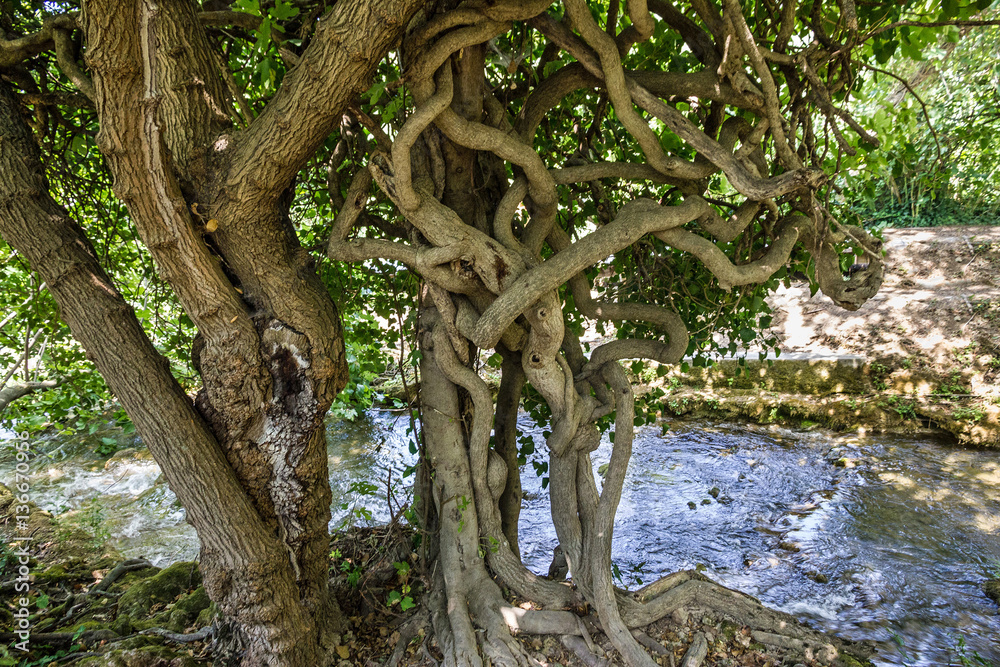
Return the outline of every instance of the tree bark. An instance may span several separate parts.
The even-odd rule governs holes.
[[[51,199],[36,145],[6,84],[0,84],[0,171],[6,178],[0,180],[0,229],[5,240],[22,254],[43,278],[60,307],[63,316],[135,423],[138,432],[160,465],[171,488],[178,495],[201,539],[203,568],[216,574],[210,584],[212,596],[239,622],[250,640],[248,665],[265,664],[266,656],[276,656],[279,665],[307,665],[319,655],[314,623],[307,609],[299,604],[297,585],[284,547],[261,518],[245,493],[210,428],[170,373],[168,361],[154,349],[135,316],[97,260],[80,227]]]
[[[34,392],[57,387],[62,381],[54,379],[52,380],[21,382],[16,382],[3,387],[0,391],[0,416],[11,403],[22,397]]]
[[[208,592],[247,635],[249,652],[244,664],[323,665],[332,654],[331,636],[342,620],[328,589],[330,493],[323,419],[337,392],[346,384],[347,369],[339,314],[291,226],[287,193],[296,175],[339,122],[344,107],[368,85],[374,68],[421,3],[416,0],[351,1],[339,3],[319,24],[300,62],[262,114],[243,132],[232,132],[232,105],[217,69],[217,57],[190,0],[84,1],[80,18],[100,124],[98,144],[145,245],[199,331],[196,358],[203,385],[195,406],[182,392],[109,279],[99,268],[82,233],[50,197],[33,144],[23,184],[11,180],[7,207],[17,210],[3,231],[47,280],[66,318],[129,413],[185,507],[202,540],[202,567]],[[16,105],[7,92],[8,121],[4,129],[22,148],[33,141],[18,121]],[[28,228],[48,233],[27,235]]]

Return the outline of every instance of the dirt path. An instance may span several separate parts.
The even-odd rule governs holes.
[[[976,394],[996,393],[1000,364],[1000,227],[941,227],[922,229],[891,229],[885,231],[886,279],[880,293],[856,312],[842,310],[821,294],[810,297],[807,283],[780,289],[769,301],[775,311],[775,329],[785,352],[859,354],[884,365],[947,376],[957,372]]]

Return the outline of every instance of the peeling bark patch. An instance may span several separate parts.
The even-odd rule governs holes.
[[[273,381],[273,394],[275,399],[283,402],[284,412],[297,412],[297,401],[303,392],[306,382],[302,374],[303,367],[294,350],[286,348],[278,348],[272,351],[270,362],[270,369]]]
[[[503,284],[506,277],[510,274],[510,270],[505,261],[497,254],[495,258],[495,271],[498,284]]]
[[[308,372],[311,367],[305,336],[277,322],[271,322],[262,334],[263,352],[271,375],[272,383],[270,400],[265,409],[265,419],[259,438],[260,448],[265,452],[271,467],[271,479],[268,488],[278,518],[280,537],[289,549],[291,561],[298,577],[302,546],[309,538],[302,523],[306,507],[311,496],[309,471],[299,469],[306,456],[312,437],[318,426],[321,417],[313,383]]]

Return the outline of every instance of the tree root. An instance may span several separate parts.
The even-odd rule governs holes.
[[[444,655],[441,665],[461,667],[487,664],[508,667],[529,667],[537,663],[515,637],[521,634],[554,636],[587,667],[608,667],[613,663],[592,640],[588,628],[605,630],[596,616],[581,617],[570,611],[524,609],[505,603],[493,581],[478,582],[457,598],[431,591],[425,599],[429,611],[417,615],[400,629],[401,636],[386,667],[397,667],[411,639],[429,622],[433,623],[438,645]],[[670,649],[638,628],[654,623],[678,610],[685,610],[694,615],[707,614],[713,618],[726,620],[744,628],[744,635],[765,647],[766,652],[794,656],[810,664],[831,665],[853,664],[839,658],[845,654],[865,661],[876,651],[875,643],[842,640],[808,628],[790,615],[766,608],[751,596],[722,587],[694,571],[673,573],[630,595],[618,592],[617,600],[631,635],[645,650],[674,664],[674,654]],[[701,667],[710,649],[705,634],[697,632],[678,665],[682,667]],[[454,623],[457,617],[463,617],[477,640],[473,650],[456,649]]]
[[[669,655],[671,652],[659,642],[640,630],[634,629],[630,632],[638,642],[658,655]]]
[[[389,658],[385,663],[385,667],[397,667],[402,659],[410,642],[430,623],[430,617],[426,608],[421,610],[399,628],[400,637],[397,641],[393,651]],[[426,652],[426,643],[422,650]],[[438,662],[434,660],[435,665]]]
[[[681,660],[680,667],[699,667],[707,656],[708,650],[708,643],[704,633],[698,632]]]
[[[680,609],[705,611],[717,617],[728,619],[737,624],[751,628],[753,639],[762,644],[801,655],[809,661],[816,661],[822,664],[835,663],[842,652],[865,660],[873,655],[877,647],[873,641],[855,642],[840,639],[808,628],[791,615],[764,607],[756,598],[720,585],[693,571],[685,571],[669,575],[653,583],[631,596],[619,595],[623,619],[630,628],[644,627]],[[695,667],[704,657],[694,662],[695,652],[689,664],[687,654],[682,664]],[[649,645],[632,632],[643,645]]]
[[[612,663],[607,659],[596,654],[581,637],[574,635],[563,635],[561,640],[563,645],[574,652],[579,659],[588,667],[609,667]]]
[[[151,628],[137,633],[140,635],[157,635],[169,641],[177,643],[190,643],[204,640],[215,634],[215,626],[207,626],[193,633],[177,633],[161,628]]]

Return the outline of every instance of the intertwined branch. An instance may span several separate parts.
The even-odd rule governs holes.
[[[589,306],[588,284],[580,272],[652,233],[670,247],[693,254],[714,274],[723,288],[762,282],[786,263],[796,243],[804,241],[817,260],[820,287],[845,308],[857,308],[879,287],[881,266],[876,242],[860,229],[845,229],[822,209],[815,196],[828,178],[817,166],[822,162],[815,123],[829,127],[842,151],[854,152],[843,136],[842,125],[877,143],[848,113],[832,104],[831,93],[847,84],[842,78],[824,81],[819,72],[834,78],[851,47],[825,36],[798,50],[788,49],[786,32],[791,18],[784,14],[774,49],[760,47],[736,0],[727,0],[721,14],[702,2],[692,3],[706,30],[665,1],[628,3],[633,26],[617,37],[596,24],[584,0],[568,0],[564,22],[536,11],[543,3],[530,3],[502,15],[472,5],[438,16],[412,35],[407,50],[414,54],[406,74],[417,108],[396,134],[390,154],[377,156],[370,164],[375,180],[428,246],[416,246],[360,236],[349,242],[350,223],[339,222],[330,244],[330,257],[356,261],[377,256],[405,263],[448,291],[469,295],[486,306],[469,337],[480,348],[493,348],[526,307],[567,282],[587,314],[608,320],[607,310]],[[450,108],[453,84],[449,56],[502,34],[510,18],[525,19],[546,38],[578,60],[542,80],[526,98],[519,117],[490,124],[466,120]],[[536,130],[547,112],[582,87],[600,89],[642,153],[645,163],[596,162],[548,168],[534,146]],[[421,138],[431,126],[457,145],[493,154],[515,166],[518,176],[495,207],[491,236],[473,229],[439,203],[431,168],[414,175],[415,151],[429,153]],[[560,184],[596,183],[609,178],[670,183],[684,195],[682,202],[667,206],[641,198],[623,205],[613,220],[574,242],[555,223]],[[646,39],[654,22],[650,8],[684,39],[706,68],[693,73],[626,71],[619,54],[623,41]],[[767,229],[770,242],[764,254],[751,262],[735,264],[720,246],[752,231],[756,223]],[[721,173],[744,200],[732,214],[721,213],[706,201],[708,178]],[[868,269],[843,278],[834,244],[849,238],[868,256]],[[661,324],[675,338],[681,338],[678,328],[664,324],[669,318],[644,305],[616,304],[613,319],[639,319]],[[694,160],[664,150],[651,117],[697,152]],[[681,101],[709,107],[701,126],[675,107]],[[521,205],[531,213],[519,236],[512,232],[512,220]],[[541,263],[538,256],[545,242],[556,254]]]
[[[362,223],[370,185],[367,172],[356,175],[334,226],[327,253],[333,259],[354,261],[381,258],[403,263],[420,274],[441,320],[424,340],[444,375],[471,395],[475,413],[468,439],[471,470],[493,470],[488,447],[494,407],[485,383],[469,368],[470,346],[519,352],[526,377],[545,399],[551,411],[550,470],[553,519],[580,593],[596,607],[603,627],[630,665],[652,664],[630,633],[627,619],[647,616],[617,594],[610,578],[610,548],[614,518],[630,453],[634,398],[619,360],[635,357],[676,364],[688,350],[688,331],[679,314],[661,304],[595,300],[586,270],[648,237],[699,259],[723,289],[764,282],[786,264],[799,243],[812,255],[820,288],[844,308],[857,309],[879,288],[883,272],[878,243],[862,229],[841,225],[820,202],[828,176],[821,168],[829,150],[854,151],[843,132],[850,129],[872,144],[878,142],[833,101],[837,92],[849,87],[851,52],[857,41],[857,20],[851,0],[841,0],[835,7],[842,19],[834,34],[822,33],[821,2],[814,3],[811,43],[791,47],[797,3],[787,1],[770,21],[749,23],[738,0],[725,0],[721,13],[704,0],[693,0],[687,16],[666,0],[630,0],[624,9],[632,24],[624,30],[597,24],[585,0],[565,0],[562,20],[546,12],[547,3],[466,4],[432,18],[411,33],[404,45],[405,79],[416,107],[391,140],[370,159],[368,172],[402,217],[407,237],[387,240]],[[547,45],[537,73],[562,50],[575,59],[528,87],[517,112],[508,111],[509,94],[500,88],[483,90],[483,117],[468,117],[455,107],[464,52],[503,35],[512,20],[524,20]],[[500,191],[482,201],[488,220],[474,223],[442,201],[444,170],[441,145],[449,144],[510,165],[512,181],[502,172]],[[551,601],[559,596],[527,572],[507,547],[496,508],[499,490],[473,475],[480,532],[501,546],[488,559],[493,572],[522,596]],[[599,91],[601,98],[591,131],[580,131],[578,151],[557,165],[547,164],[536,141],[545,117],[579,90]],[[566,286],[581,314],[597,320],[646,322],[660,331],[665,340],[622,339],[601,345],[586,359],[576,338],[564,328],[559,288]],[[629,71],[622,54],[654,34],[658,20],[677,33],[703,66],[697,72]],[[592,144],[601,115],[612,111],[643,162],[590,161],[601,152]],[[615,411],[617,438],[602,492],[596,490],[588,457],[599,441],[595,420]],[[579,183],[596,199],[598,216],[588,225],[561,222],[560,204]],[[611,180],[643,186],[651,183],[671,186],[659,199],[629,195],[617,206],[606,190]],[[837,245],[846,241],[867,258],[867,266],[844,276]],[[734,254],[733,247],[754,247],[753,255]],[[733,191],[713,191],[721,177]]]

